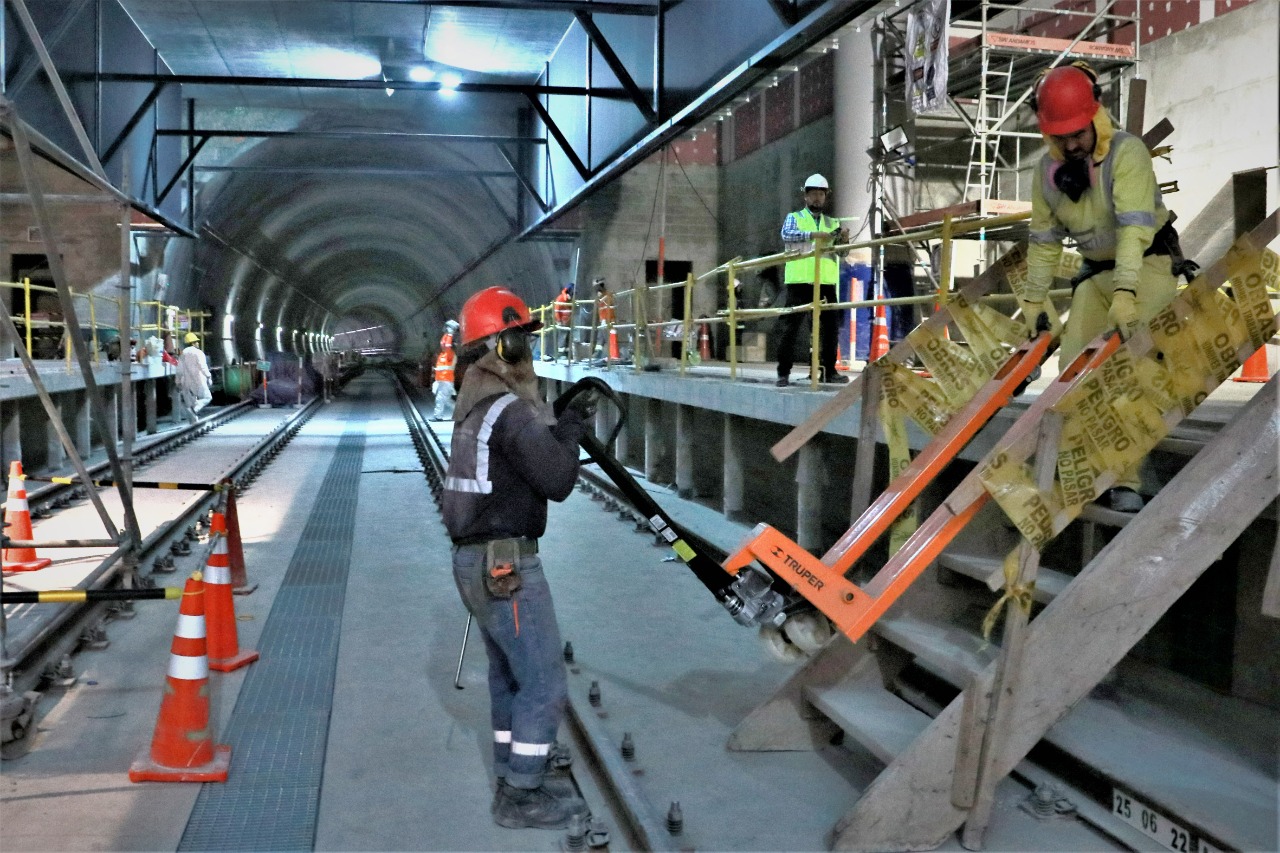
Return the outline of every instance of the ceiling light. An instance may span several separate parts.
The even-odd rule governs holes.
[[[461,76],[455,73],[446,73],[441,75],[440,81],[441,85],[441,92],[451,94],[457,93],[459,85],[463,82]]]
[[[435,71],[431,67],[424,64],[416,64],[409,67],[408,78],[414,82],[423,83],[429,82],[435,78]]]

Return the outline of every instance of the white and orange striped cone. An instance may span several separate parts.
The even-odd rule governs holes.
[[[1239,376],[1232,378],[1235,382],[1258,383],[1266,383],[1270,377],[1267,353],[1267,347],[1265,344],[1257,350],[1244,362]]]
[[[242,539],[239,527],[235,485],[230,479],[222,481],[228,488],[225,504],[225,519],[230,570],[233,592],[237,595],[249,595],[257,589],[258,584],[248,581]]]
[[[25,478],[21,462],[14,459],[10,466],[5,516],[5,535],[12,540],[23,541],[31,541],[33,537],[31,519],[24,482]],[[51,558],[38,558],[34,547],[4,548],[2,558],[4,572],[25,572],[39,570],[51,564]]]
[[[187,580],[181,600],[178,624],[174,635],[164,691],[151,746],[140,753],[129,768],[130,781],[195,782],[227,781],[231,750],[229,745],[214,744],[211,731],[210,704],[205,614],[205,586],[201,573],[197,571]]]
[[[877,304],[874,309],[874,314],[868,360],[875,361],[888,353],[890,348],[888,337],[886,309],[883,304]]]
[[[221,672],[228,672],[258,660],[259,652],[250,649],[241,650],[239,646],[230,568],[226,522],[223,514],[214,512],[209,533],[214,547],[207,561],[205,577],[209,669]]]
[[[709,324],[701,322],[699,334],[699,354],[702,361],[706,362],[711,360]]]

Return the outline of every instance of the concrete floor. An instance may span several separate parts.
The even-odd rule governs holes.
[[[450,578],[449,546],[389,386],[378,374],[367,374],[312,419],[239,502],[250,579],[262,584],[255,594],[237,600],[241,647],[254,648],[340,437],[354,419],[363,419],[366,441],[315,841],[318,850],[555,850],[563,833],[501,830],[490,819],[489,733],[483,647],[473,632],[462,674],[462,691],[452,686],[466,616]],[[601,682],[603,726],[618,742],[629,731],[638,749],[634,779],[661,815],[672,800],[679,800],[686,820],[680,847],[707,850],[818,850],[827,848],[827,832],[879,769],[875,759],[832,746],[818,752],[730,753],[724,747],[731,728],[783,681],[795,666],[772,659],[752,632],[737,625],[669,552],[577,491],[565,503],[553,506],[543,551],[565,638],[573,642],[580,671],[569,678],[578,702],[592,679]],[[174,622],[174,609],[166,603],[144,603],[133,621],[109,625],[110,649],[76,656],[77,684],[42,701],[38,735],[29,756],[0,766],[0,810],[4,850],[171,850],[177,847],[200,786],[127,782],[128,764],[151,738]],[[989,850],[1107,850],[1115,846],[1078,822],[1039,824],[1015,808],[1025,790],[1007,782],[1000,793]],[[246,669],[211,678],[218,731],[225,729]],[[578,773],[592,806],[604,810],[593,784]],[[613,850],[628,847],[613,825]]]

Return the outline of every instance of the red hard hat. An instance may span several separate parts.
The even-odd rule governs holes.
[[[1078,132],[1089,125],[1100,106],[1095,93],[1095,83],[1086,72],[1073,66],[1057,67],[1049,72],[1040,83],[1036,91],[1036,109],[1040,131],[1049,135],[1068,135]]]
[[[513,292],[503,287],[493,286],[475,293],[464,304],[461,311],[461,343],[466,346],[509,328],[518,327],[530,332],[537,331],[543,324],[533,319],[527,305]]]

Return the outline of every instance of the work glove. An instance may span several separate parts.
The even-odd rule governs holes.
[[[1060,337],[1063,330],[1063,326],[1055,308],[1047,298],[1033,302],[1029,301],[1022,303],[1024,321],[1027,323],[1029,334],[1034,337],[1043,331],[1050,331],[1055,338]]]
[[[599,394],[594,388],[588,388],[575,396],[566,407],[565,412],[575,412],[585,422],[590,422],[594,417],[598,406]]]
[[[1141,322],[1137,309],[1135,292],[1128,289],[1116,289],[1113,293],[1111,306],[1108,315],[1108,320],[1117,330],[1123,340],[1127,341],[1137,329]]]

